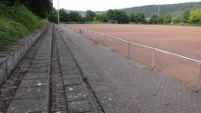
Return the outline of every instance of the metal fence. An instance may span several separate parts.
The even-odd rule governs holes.
[[[100,33],[94,31],[76,27],[70,27],[70,28],[75,31],[87,37],[108,47],[114,49],[112,50],[117,51],[131,59],[133,59],[143,63],[144,64],[151,67],[152,70],[156,69],[157,70],[168,75],[176,75],[173,77],[177,78],[181,78],[181,80],[188,80],[193,83],[196,87],[196,91],[199,92],[200,88],[201,76],[201,61],[190,58],[177,54],[169,52],[152,47],[137,43],[127,41],[113,36]],[[189,81],[184,81],[187,82]]]

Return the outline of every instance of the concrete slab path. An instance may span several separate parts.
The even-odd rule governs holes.
[[[77,55],[77,61],[80,62],[80,66],[83,71],[87,73],[91,73],[95,75],[105,82],[100,83],[95,80],[89,78],[88,80],[92,87],[96,84],[105,85],[105,87],[97,88],[99,87],[94,88],[95,93],[97,89],[102,90],[102,92],[109,97],[110,94],[104,92],[111,91],[116,95],[117,95],[117,99],[122,101],[128,109],[130,113],[201,113],[201,93],[196,93],[195,90],[185,85],[180,82],[165,75],[159,72],[150,70],[152,69],[144,65],[126,58],[126,57],[115,52],[106,47],[94,42],[80,34],[76,33],[67,27],[63,25],[61,28],[63,36],[66,40],[67,43],[69,39],[71,44],[72,43],[70,48],[76,50],[74,53],[75,58]],[[95,72],[89,72],[85,71],[85,67],[89,67]],[[98,98],[102,98],[100,91],[96,94]],[[82,59],[78,57],[80,55],[82,55]],[[108,107],[103,105],[105,108]]]

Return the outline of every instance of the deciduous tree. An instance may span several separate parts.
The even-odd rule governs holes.
[[[91,11],[92,10],[87,10],[85,16],[86,20],[89,21],[93,21],[96,15],[95,12]]]
[[[107,22],[106,18],[107,12],[102,12],[101,14],[97,15],[96,15],[95,19],[96,17],[96,20],[104,22]]]
[[[187,9],[183,12],[182,17],[182,21],[186,23],[188,22],[190,14],[190,10],[188,9]]]
[[[177,16],[178,17],[173,17],[172,20],[173,23],[177,23],[176,24],[181,22],[181,17]]]
[[[66,9],[60,9],[59,11],[60,17],[60,21],[63,22],[69,22],[70,20],[69,14],[64,10]]]
[[[56,23],[58,23],[58,13],[54,7],[50,12],[48,16],[48,20],[51,22]]]
[[[158,14],[157,21],[158,19],[158,24],[163,24],[164,22],[164,16],[165,15],[161,14],[159,16]]]
[[[116,10],[118,9],[112,10],[111,9],[109,10],[108,11],[106,15],[107,22],[109,20],[116,20],[119,21],[117,22],[121,24],[125,23],[129,23],[129,21],[128,16],[127,16],[125,11],[121,10]]]
[[[129,17],[130,21],[136,23],[143,23],[145,21],[145,17],[143,12],[138,12],[134,13],[134,12],[130,14]]]
[[[172,19],[171,15],[168,13],[166,15],[165,13],[164,20],[165,25],[166,24],[171,23]]]
[[[80,22],[81,20],[81,16],[77,11],[73,11],[69,13],[69,17],[70,17],[72,21],[76,22]]]
[[[153,24],[157,24],[158,22],[158,15],[155,13],[153,13],[150,18],[149,23]]]
[[[189,22],[195,24],[201,24],[201,9],[199,10],[198,10],[191,12],[189,19]]]

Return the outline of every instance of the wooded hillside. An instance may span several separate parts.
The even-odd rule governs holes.
[[[186,9],[190,9],[190,11],[193,11],[197,9],[201,9],[201,2],[191,2],[187,3],[184,3],[174,4],[160,5],[160,13],[166,14],[164,13],[170,13],[173,17],[176,16],[181,16],[184,10]],[[159,5],[149,5],[145,6],[138,7],[128,8],[122,9],[120,10],[125,10],[128,15],[132,13],[133,12],[144,12],[145,16],[146,17],[150,17],[152,13],[158,13]]]
[[[169,13],[173,16],[171,17],[180,16],[181,16],[184,10],[186,9],[190,9],[190,11],[193,11],[197,9],[201,9],[201,2],[188,2],[190,3],[186,3],[172,4],[160,5],[160,13],[166,14],[164,13]],[[144,6],[136,7],[120,9],[118,10],[123,10],[128,14],[126,15],[130,15],[133,12],[144,12],[146,18],[151,16],[152,13],[158,13],[159,5],[148,5]],[[84,17],[85,15],[85,11],[77,11],[80,15]],[[100,14],[106,11],[95,11],[96,14]],[[68,12],[68,13],[72,11],[70,10],[66,11]]]

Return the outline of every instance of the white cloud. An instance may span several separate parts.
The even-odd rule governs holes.
[[[57,1],[59,1],[59,6],[60,8],[64,8],[68,10],[80,10],[85,11],[89,9],[90,10],[97,11],[101,11],[111,9],[116,9],[132,7],[138,6],[149,5],[167,4],[179,3],[188,2],[194,2],[198,0],[160,0],[162,1],[156,0],[123,0],[53,0],[54,6],[55,7],[57,8]]]

